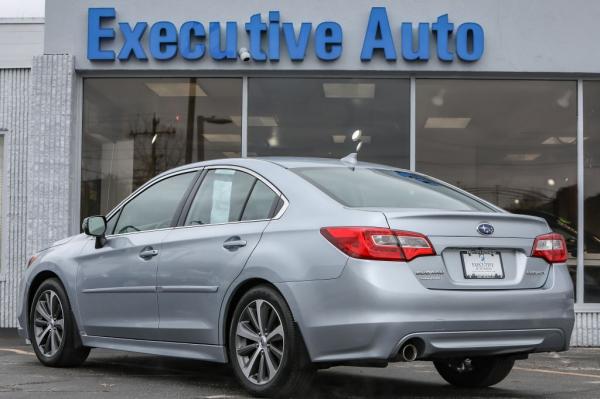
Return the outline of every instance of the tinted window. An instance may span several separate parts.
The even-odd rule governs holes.
[[[252,191],[245,208],[241,220],[245,221],[250,220],[256,220],[267,219],[271,217],[278,195],[262,182],[257,180]]]
[[[491,211],[492,209],[452,188],[420,175],[404,171],[368,168],[324,167],[291,169],[333,198],[344,205],[350,207],[416,208],[426,208],[465,211]]]
[[[244,172],[228,169],[219,169],[215,170],[210,170],[206,175],[194,199],[184,225],[195,225],[225,223],[240,220],[246,202],[256,179],[252,176]]]
[[[115,229],[115,234],[119,234],[140,231],[170,227],[177,208],[186,190],[189,186],[193,178],[195,173],[185,173],[169,178],[163,180],[153,185],[138,195],[126,205],[122,210]]]
[[[108,235],[113,234],[114,229],[116,225],[116,223],[119,217],[120,211],[121,210],[119,210],[108,219],[107,222],[106,234]]]

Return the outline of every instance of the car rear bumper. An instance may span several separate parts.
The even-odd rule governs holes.
[[[574,322],[573,287],[565,265],[552,266],[545,285],[541,289],[521,290],[434,290],[425,288],[406,265],[393,262],[379,262],[351,259],[339,279],[281,283],[277,285],[287,299],[304,339],[312,360],[316,362],[343,362],[361,360],[395,360],[401,346],[413,338],[422,345],[419,358],[424,359],[462,354],[479,355],[513,354],[567,350]]]
[[[566,342],[565,333],[560,329],[527,329],[523,330],[460,331],[442,332],[421,332],[407,335],[397,345],[392,353],[399,353],[403,345],[410,343],[417,345],[420,359],[429,359],[460,356],[485,356],[554,351],[563,349]]]

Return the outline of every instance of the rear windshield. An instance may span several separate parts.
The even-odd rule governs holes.
[[[448,186],[420,175],[404,171],[373,168],[329,167],[307,167],[290,169],[305,179],[334,199],[347,207],[415,208],[426,208],[457,211],[493,211],[494,209]]]

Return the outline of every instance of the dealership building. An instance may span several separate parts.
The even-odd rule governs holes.
[[[364,138],[359,160],[388,164],[432,175],[467,190],[510,211],[540,216],[567,239],[570,271],[576,288],[576,325],[572,345],[600,347],[600,43],[595,32],[600,3],[592,0],[463,0],[459,1],[385,0],[370,2],[355,0],[306,1],[182,0],[175,2],[151,0],[47,0],[45,20],[0,20],[0,160],[1,202],[0,327],[16,327],[17,284],[30,255],[61,238],[79,232],[82,217],[105,213],[152,176],[178,165],[217,158],[268,156],[307,156],[340,158],[354,151],[351,134],[360,128]]]

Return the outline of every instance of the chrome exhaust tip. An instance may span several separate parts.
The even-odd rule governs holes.
[[[400,356],[403,361],[407,362],[411,362],[416,360],[418,356],[418,350],[416,346],[410,343],[403,346],[400,351]]]

